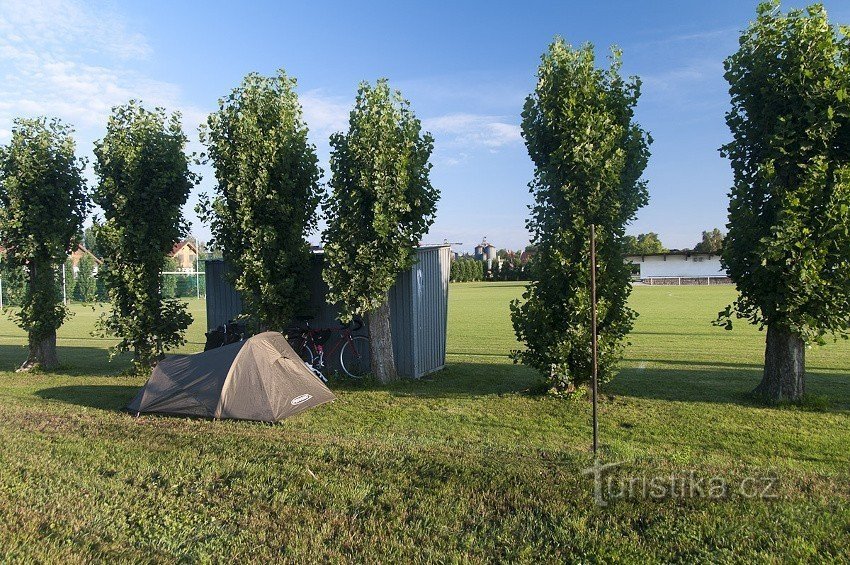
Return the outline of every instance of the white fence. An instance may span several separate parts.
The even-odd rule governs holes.
[[[647,285],[653,286],[670,285],[704,285],[708,286],[715,285],[732,284],[732,282],[727,276],[662,276],[658,277],[639,278],[635,281]]]

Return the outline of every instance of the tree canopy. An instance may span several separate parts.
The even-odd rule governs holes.
[[[219,101],[219,110],[210,115],[201,136],[208,149],[217,180],[214,200],[202,198],[199,210],[202,219],[209,220],[214,238],[212,244],[222,250],[223,256],[232,268],[234,287],[241,293],[246,310],[263,328],[282,329],[297,314],[302,313],[309,299],[308,277],[310,258],[309,245],[306,238],[317,226],[317,212],[323,193],[320,181],[322,175],[315,148],[308,140],[308,130],[295,89],[296,81],[281,70],[272,78],[253,73],[246,76],[241,85]]]
[[[24,272],[27,282],[20,300],[20,310],[15,317],[18,325],[28,333],[29,356],[22,369],[38,365],[50,369],[59,363],[56,354],[56,332],[69,313],[61,302],[61,269],[77,238],[88,211],[89,199],[83,175],[85,161],[75,156],[75,145],[72,128],[56,119],[15,119],[10,144],[0,149],[0,238],[7,249],[7,261]]]
[[[114,351],[134,351],[134,370],[141,372],[150,368],[164,352],[185,342],[183,334],[192,320],[185,304],[177,300],[164,298],[162,293],[164,257],[189,230],[181,210],[198,178],[190,169],[192,158],[185,151],[187,139],[181,128],[179,112],[167,117],[164,109],[147,110],[136,100],[114,108],[108,121],[106,135],[95,144],[95,169],[99,182],[94,192],[94,200],[104,211],[104,221],[97,229],[97,240],[103,252],[103,262],[98,273],[109,292],[110,309],[98,322],[101,330],[120,339]]]
[[[95,276],[95,261],[89,254],[84,254],[80,259],[77,266],[77,273],[73,293],[73,298],[79,301],[88,303],[93,302],[97,299],[97,288]]]
[[[649,232],[633,236],[629,235],[625,236],[624,243],[627,254],[636,255],[644,255],[661,253],[665,253],[669,251],[662,243],[657,233],[653,232]]]
[[[731,162],[734,178],[729,207],[729,230],[723,249],[722,262],[740,292],[739,298],[721,314],[719,322],[730,328],[734,317],[768,328],[765,373],[758,392],[773,400],[800,398],[804,391],[804,343],[821,343],[827,334],[846,336],[850,327],[850,122],[850,40],[845,29],[832,26],[822,5],[781,13],[778,2],[760,4],[757,18],[741,36],[739,50],[724,62],[732,106],[725,119],[734,138],[720,150]]]
[[[597,252],[599,323],[599,379],[611,378],[624,349],[623,340],[632,327],[636,313],[626,305],[631,290],[630,267],[622,260],[626,250],[625,227],[648,200],[646,182],[640,179],[649,157],[649,137],[632,118],[641,91],[638,78],[626,80],[620,76],[620,52],[613,49],[608,70],[597,68],[592,44],[575,49],[558,37],[542,57],[536,90],[525,101],[522,129],[528,151],[535,166],[534,177],[529,186],[535,201],[527,225],[537,252],[530,264],[531,281],[521,300],[510,305],[515,333],[527,348],[513,352],[513,358],[537,369],[546,377],[555,376],[548,384],[554,392],[565,393],[591,380],[591,317],[589,244],[591,223],[597,224]]]
[[[703,231],[701,241],[695,245],[693,250],[696,252],[717,254],[722,251],[725,235],[719,228],[715,228],[710,231]]]

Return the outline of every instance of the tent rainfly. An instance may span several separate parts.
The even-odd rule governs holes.
[[[279,332],[264,332],[247,340],[193,355],[177,355],[166,358],[157,365],[148,381],[126,408],[132,413],[155,413],[223,419],[236,419],[275,422],[305,410],[334,400],[335,396],[305,365]]]

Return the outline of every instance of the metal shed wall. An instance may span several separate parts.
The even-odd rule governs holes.
[[[419,377],[444,367],[445,361],[449,272],[451,259],[449,247],[442,246],[422,249],[418,255],[418,261],[409,272],[404,274],[409,279],[410,293],[410,315],[409,326],[412,332],[411,343],[413,373]]]
[[[416,378],[445,367],[448,286],[451,252],[447,245],[417,248],[417,263],[409,270],[401,274],[390,291],[390,303],[394,353],[397,369],[401,376]],[[206,261],[207,285],[207,318],[209,327],[213,328],[239,316],[242,311],[242,302],[238,294],[226,281],[227,268],[222,260]],[[325,301],[328,289],[321,276],[323,254],[316,253],[311,268],[311,295],[308,314],[314,316],[311,325],[315,327],[335,327],[339,309]],[[368,334],[365,326],[359,333]]]
[[[237,317],[242,311],[242,301],[240,296],[230,284],[227,279],[228,266],[221,260],[205,260],[206,302],[207,328],[214,328],[220,326]]]

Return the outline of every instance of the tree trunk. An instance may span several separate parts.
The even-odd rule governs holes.
[[[27,360],[21,366],[17,372],[26,372],[38,367],[45,370],[51,370],[57,367],[59,363],[57,354],[56,343],[56,332],[52,331],[48,336],[40,340],[36,339],[31,336],[29,338],[29,351]]]
[[[373,375],[381,382],[385,384],[398,379],[394,358],[390,318],[389,294],[387,293],[381,306],[370,312],[367,317],[371,354],[371,366]]]
[[[800,337],[783,328],[773,325],[768,326],[765,353],[765,365],[762,381],[754,391],[754,393],[770,402],[791,401],[800,401],[805,391],[805,350],[804,343]]]

